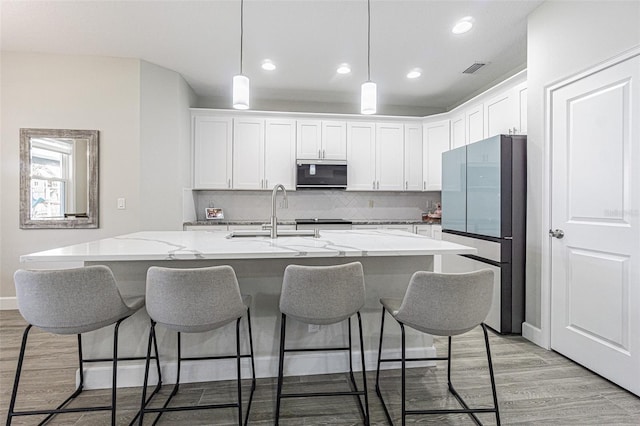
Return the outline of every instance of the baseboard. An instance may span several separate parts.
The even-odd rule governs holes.
[[[298,376],[348,372],[348,358],[345,353],[306,353],[304,354],[290,354],[286,356],[285,369],[285,376]],[[230,360],[182,361],[180,383],[186,383],[226,380],[235,379],[236,370],[235,359]],[[127,361],[119,363],[118,370],[118,387],[142,387],[144,375],[144,361]],[[111,363],[85,366],[85,389],[102,389],[111,387]],[[277,377],[278,361],[277,357],[255,357],[256,371],[256,378]],[[176,360],[160,364],[163,377],[163,383],[170,384],[175,383],[176,379]],[[407,348],[407,357],[433,357],[437,355],[434,347],[428,348]],[[365,355],[366,371],[375,371],[377,364],[377,351],[366,351]],[[244,378],[250,378],[250,368],[249,359],[242,359],[241,366]],[[354,371],[361,371],[360,352],[354,352],[353,360],[354,364]],[[409,363],[408,367],[434,366],[435,362],[420,361]],[[383,351],[383,358],[400,358],[400,351]],[[151,364],[149,383],[153,384],[158,380],[154,364]],[[399,363],[383,363],[380,369],[399,368]],[[77,382],[79,377],[77,372]]]
[[[537,345],[546,349],[548,349],[547,345],[544,341],[542,331],[541,329],[530,324],[525,321],[522,325],[522,336],[526,339]]]
[[[18,309],[17,302],[17,298],[15,297],[0,297],[0,310],[16,310]]]

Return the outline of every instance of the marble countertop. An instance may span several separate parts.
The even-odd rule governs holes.
[[[249,237],[227,238],[228,233],[200,231],[154,231],[139,232],[20,256],[20,262],[40,261],[134,261],[159,260],[238,259],[321,257],[407,256],[446,254],[475,254],[477,249],[450,242],[435,240],[421,235],[395,230],[373,230],[320,231],[320,237],[280,237],[273,239],[266,237]]]
[[[424,221],[417,219],[413,220],[409,219],[405,220],[391,220],[381,219],[377,220],[371,219],[369,220],[353,220],[351,221],[353,225],[401,225],[405,224],[410,225],[418,225],[423,224],[427,225],[434,224],[439,225],[441,221]],[[264,220],[260,221],[256,221],[252,220],[248,221],[220,220],[197,220],[199,221],[188,222],[184,222],[182,226],[211,226],[220,225],[224,226],[229,225],[261,225],[269,222]],[[296,225],[295,220],[278,220],[278,225]]]

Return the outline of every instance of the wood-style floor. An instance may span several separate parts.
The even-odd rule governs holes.
[[[520,337],[490,334],[502,424],[511,425],[640,425],[640,399],[554,352],[544,350]],[[76,364],[75,336],[55,336],[33,329],[28,354],[26,358],[17,409],[52,407],[74,389]],[[454,339],[454,366],[452,380],[457,389],[470,404],[487,406],[492,403],[481,330],[477,329]],[[283,399],[281,425],[354,425],[362,423],[354,397]],[[17,311],[0,311],[0,422],[5,422],[21,338],[25,323]],[[457,408],[456,400],[446,391],[446,362],[436,367],[411,369],[408,375],[408,408]],[[183,384],[174,400],[176,404],[207,404],[223,399],[234,400],[235,388],[233,382]],[[159,424],[170,425],[219,425],[236,424],[236,411],[232,409],[206,411],[193,411],[164,414]],[[275,383],[274,379],[259,379],[249,418],[249,425],[270,425],[274,423]],[[290,392],[309,390],[318,391],[336,385],[348,389],[345,374],[285,378],[285,391]],[[399,424],[399,390],[400,380],[399,369],[383,371],[380,385],[388,401],[394,421]],[[138,410],[141,388],[125,388],[118,392],[118,424],[127,425]],[[108,412],[61,414],[49,423],[59,425],[108,425],[110,420]],[[447,425],[474,424],[467,415],[413,416],[408,418],[408,423]],[[367,372],[372,425],[388,424],[374,389],[375,372]],[[84,391],[76,404],[109,404],[109,390]],[[12,424],[37,424],[43,417],[17,417]],[[439,353],[446,353],[446,339],[438,338],[435,343]],[[166,384],[155,402],[161,403],[173,386]],[[484,424],[495,424],[493,414],[479,415]],[[248,381],[243,386],[244,396],[248,396]],[[151,419],[145,418],[145,424],[151,424]]]

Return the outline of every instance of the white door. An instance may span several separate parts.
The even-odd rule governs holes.
[[[195,116],[193,124],[194,174],[194,189],[230,189],[232,173],[232,119],[224,117]]]
[[[264,189],[264,119],[242,118],[236,118],[234,122],[233,166],[233,189]]]
[[[346,160],[347,153],[346,132],[346,121],[322,121],[322,158],[330,160]]]
[[[376,123],[376,189],[390,191],[400,191],[404,189],[404,129],[402,124],[392,123]]]
[[[422,128],[422,124],[406,124],[404,136],[405,137],[404,148],[404,168],[405,190],[414,191],[421,191],[423,188],[423,151]]]
[[[317,159],[321,158],[321,120],[299,120],[297,123],[297,159]]]
[[[423,189],[427,191],[441,191],[442,187],[442,153],[450,149],[450,124],[449,119],[424,125],[423,168]]]
[[[640,113],[640,56],[629,59],[551,90],[551,227],[564,233],[563,238],[551,237],[551,346],[555,350],[640,396]]]
[[[347,190],[375,190],[375,123],[369,123],[349,122],[347,125],[347,162],[349,165],[347,171],[348,175]]]
[[[276,184],[283,184],[287,190],[294,190],[295,186],[296,160],[295,162],[296,148],[296,121],[285,119],[267,119],[265,125],[265,157],[264,162],[265,166],[264,187],[271,190]]]

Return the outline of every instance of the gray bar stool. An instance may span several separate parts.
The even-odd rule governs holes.
[[[355,262],[347,264],[332,266],[311,266],[289,265],[285,270],[279,306],[281,313],[281,329],[275,424],[279,424],[281,398],[315,397],[349,395],[355,395],[365,424],[369,424],[369,410],[367,389],[361,316],[359,311],[365,304],[365,289],[363,269],[361,263]],[[285,354],[291,352],[307,352],[310,351],[349,351],[349,372],[351,383],[351,391],[300,393],[282,393],[284,361]],[[308,324],[328,325],[348,320],[348,346],[313,348],[285,348],[286,317]],[[359,330],[363,383],[363,390],[358,389],[353,373],[352,356],[351,319],[352,315],[357,315]],[[361,399],[362,395],[365,401],[364,408]]]
[[[148,378],[150,357],[147,358],[145,373],[141,412],[139,420],[142,426],[145,413],[158,413],[154,425],[164,412],[228,408],[238,408],[238,424],[243,425],[241,377],[241,358],[250,358],[252,371],[251,391],[244,423],[247,423],[256,382],[251,328],[250,309],[251,296],[241,296],[238,282],[233,267],[225,266],[180,269],[174,268],[152,267],[148,268],[146,289],[147,311],[151,320],[148,348],[148,354],[151,354],[151,345],[156,342],[155,327],[159,325],[177,332],[177,380],[170,395],[161,408],[145,408],[145,395]],[[179,388],[181,362],[187,360],[218,360],[220,359],[236,359],[237,377],[237,402],[205,405],[169,407],[170,400],[177,394]],[[235,321],[236,334],[236,355],[228,355],[201,357],[183,357],[181,351],[181,333],[200,333],[217,329]],[[250,354],[241,355],[240,342],[240,322],[246,312],[250,350]]]
[[[144,306],[144,296],[125,299],[121,296],[111,270],[105,266],[89,266],[87,267],[63,270],[18,270],[14,275],[18,307],[21,314],[29,324],[24,331],[7,419],[7,425],[11,424],[13,417],[19,416],[48,415],[40,424],[44,424],[56,414],[95,411],[111,411],[111,424],[116,425],[116,407],[117,369],[118,361],[146,359],[142,357],[118,358],[118,334],[120,323]],[[69,397],[54,409],[44,409],[28,411],[15,411],[18,388],[29,332],[33,326],[47,332],[59,335],[68,335],[77,334],[79,366],[79,385]],[[67,404],[82,392],[84,383],[84,364],[92,362],[108,362],[112,362],[112,390],[111,405],[74,408],[64,408]],[[114,324],[113,357],[101,359],[84,359],[82,351],[82,333],[97,330]],[[160,366],[156,355],[155,357],[159,378]],[[156,387],[154,394],[160,388]]]
[[[493,289],[493,271],[486,269],[469,273],[457,274],[446,274],[420,271],[413,274],[403,300],[383,298],[379,301],[383,304],[376,381],[376,392],[381,401],[389,423],[394,424],[380,390],[379,384],[380,362],[401,362],[401,395],[402,425],[405,425],[406,415],[467,413],[476,424],[482,424],[474,413],[495,413],[498,426],[500,422],[496,390],[487,329],[483,322],[491,308]],[[451,346],[452,336],[463,334],[479,325],[483,328],[494,406],[490,408],[470,408],[451,384]],[[415,361],[436,361],[446,359],[448,388],[463,408],[457,409],[406,410],[405,397],[405,376],[406,362]],[[437,336],[448,336],[448,353],[446,357],[406,358],[405,341],[405,325],[419,331]],[[401,359],[381,359],[385,313],[386,311],[399,323],[401,330]]]

